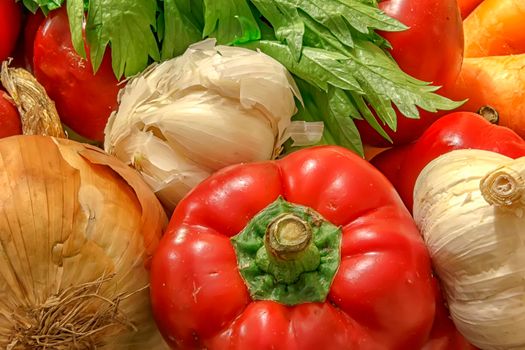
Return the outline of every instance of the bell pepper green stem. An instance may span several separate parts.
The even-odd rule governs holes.
[[[240,233],[231,239],[237,256],[239,270],[254,300],[273,300],[288,305],[295,305],[300,303],[324,301],[329,291],[331,283],[339,266],[340,256],[341,229],[328,222],[318,213],[310,208],[287,202],[280,197],[256,215]]]
[[[271,274],[279,282],[290,284],[296,281],[303,272],[313,271],[320,265],[320,257],[318,249],[312,245],[312,229],[309,224],[298,216],[292,213],[284,213],[273,220],[268,227],[265,237],[264,248],[258,253],[256,258],[257,264],[262,270]]]
[[[312,234],[311,229],[307,223],[296,215],[288,213],[286,213],[276,218],[269,226],[265,239],[265,246],[269,253],[270,253],[279,260],[292,260],[303,252],[311,242]]]

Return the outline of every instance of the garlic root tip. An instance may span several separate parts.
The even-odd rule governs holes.
[[[519,173],[511,169],[507,168],[503,170],[500,168],[493,171],[488,174],[481,180],[480,185],[481,194],[489,204],[499,207],[510,207],[521,201],[521,199],[525,182]]]

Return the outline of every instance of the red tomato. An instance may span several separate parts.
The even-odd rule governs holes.
[[[5,60],[11,55],[15,47],[21,24],[21,10],[18,4],[16,4],[15,0],[0,0],[0,62]]]
[[[477,348],[467,342],[461,334],[456,328],[451,318],[440,288],[438,281],[434,279],[436,298],[436,310],[434,322],[430,336],[427,342],[421,350],[477,350]]]
[[[5,92],[0,90],[0,138],[21,134],[22,132],[21,127],[21,123],[19,115],[17,110],[15,106],[6,98],[7,96]]]
[[[35,37],[33,62],[35,75],[39,82],[44,86],[50,97],[54,100],[62,122],[81,136],[97,141],[103,141],[105,125],[110,114],[117,106],[118,82],[113,73],[111,65],[111,55],[107,52],[97,73],[93,75],[93,69],[89,59],[84,59],[76,53],[72,45],[66,8],[61,8],[48,16],[39,28]]]
[[[392,45],[391,53],[396,61],[403,70],[414,77],[444,87],[439,92],[446,95],[446,89],[454,83],[460,71],[463,57],[463,28],[457,0],[387,0],[380,3],[380,8],[390,15],[409,27],[407,31],[397,32],[381,32],[382,36],[388,40]],[[431,113],[420,110],[420,119],[408,119],[398,112],[398,123],[396,132],[391,131],[388,127],[384,128],[393,140],[394,145],[405,144],[414,140],[421,135],[426,128],[439,117],[440,113]],[[357,125],[364,143],[376,146],[389,146],[390,144],[364,121],[356,120]]]
[[[40,10],[33,14],[30,13],[27,17],[24,27],[23,34],[23,63],[26,68],[32,70],[33,66],[33,61],[34,43],[37,32],[45,17]]]

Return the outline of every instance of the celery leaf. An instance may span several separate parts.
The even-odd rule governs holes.
[[[60,8],[64,2],[64,0],[22,0],[23,5],[30,11],[34,13],[39,9],[41,9],[44,14],[46,15],[52,10]]]
[[[150,56],[153,60],[160,60],[160,55],[155,35],[157,3],[155,0],[89,0],[88,12],[86,22],[86,36],[90,51],[90,55],[95,72],[100,65],[108,44],[111,44],[112,63],[113,71],[117,77],[130,76],[140,72],[148,65]]]
[[[261,33],[258,25],[246,0],[204,0],[204,9],[205,23],[202,36],[207,37],[207,36],[216,38],[218,43],[226,45],[233,44],[238,44],[260,39]]]
[[[161,55],[161,59],[168,59],[180,55],[186,50],[188,46],[200,40],[202,36],[202,29],[199,24],[192,11],[191,0],[163,0],[163,11],[160,12],[163,19],[162,23],[163,29]]]

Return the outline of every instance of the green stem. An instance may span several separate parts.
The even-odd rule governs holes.
[[[256,215],[240,233],[231,239],[237,256],[239,270],[254,300],[273,300],[288,305],[294,305],[306,302],[319,302],[325,300],[340,262],[340,251],[341,229],[326,221],[321,215],[310,208],[290,203],[280,197]]]
[[[268,251],[279,260],[292,260],[302,253],[311,242],[312,232],[308,224],[298,216],[294,214],[285,213],[276,218],[273,222],[270,223],[265,239],[265,245]]]
[[[284,213],[273,220],[270,224],[265,235],[264,249],[258,252],[256,260],[258,265],[262,270],[272,274],[277,281],[283,283],[290,284],[296,281],[303,272],[313,271],[320,265],[320,255],[318,250],[312,243],[312,229],[308,223],[295,214],[289,213]]]
[[[487,105],[488,106],[483,106],[478,110],[477,114],[481,115],[483,117],[492,124],[498,125],[499,121],[499,115],[496,109],[492,107]]]

